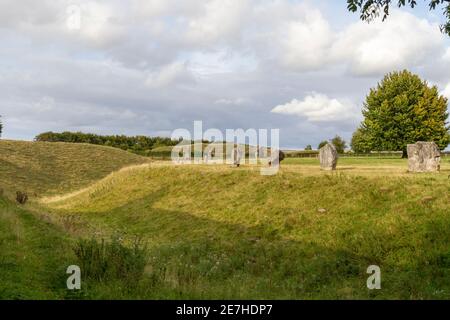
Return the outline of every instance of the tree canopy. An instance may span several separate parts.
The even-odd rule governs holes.
[[[343,139],[338,135],[337,135],[332,139],[331,138],[330,143],[333,144],[336,148],[337,152],[341,154],[345,152],[345,150],[347,147],[346,141]],[[330,142],[327,141],[325,140],[321,142],[320,143],[318,147],[319,150]]]
[[[323,147],[328,144],[328,141],[326,140],[322,141],[321,141],[318,146],[319,151],[322,147]]]
[[[341,154],[345,152],[345,150],[347,147],[346,141],[343,139],[338,135],[336,135],[331,141],[331,142],[336,148],[337,152]]]
[[[355,152],[381,151],[402,151],[405,157],[407,145],[419,141],[434,141],[442,151],[450,142],[450,135],[447,120],[449,116],[447,109],[448,100],[439,94],[437,86],[429,86],[427,82],[420,79],[420,77],[405,70],[401,72],[395,72],[387,74],[377,87],[370,90],[363,107],[364,120],[354,134],[351,145]]]
[[[396,5],[399,7],[409,6],[414,9],[417,5],[417,0],[395,0],[397,1],[389,0],[347,0],[347,7],[349,11],[354,12],[359,11],[361,20],[370,22],[381,14],[383,15],[383,22],[389,15],[391,6]],[[434,10],[443,7],[443,12],[446,22],[441,25],[441,31],[450,36],[450,0],[428,0],[430,10]]]

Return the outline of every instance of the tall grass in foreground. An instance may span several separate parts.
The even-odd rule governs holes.
[[[148,259],[146,247],[142,243],[140,239],[135,239],[131,246],[125,246],[119,237],[115,237],[109,242],[103,240],[97,240],[93,238],[89,240],[84,239],[78,240],[74,248],[74,252],[76,256],[83,275],[85,279],[98,282],[107,281],[123,280],[126,284],[131,285],[136,284],[143,276],[145,267]]]

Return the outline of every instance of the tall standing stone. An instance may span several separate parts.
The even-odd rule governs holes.
[[[409,172],[440,172],[440,167],[441,153],[436,143],[432,142],[418,142],[415,144],[411,144],[407,145],[408,161]]]
[[[276,167],[280,165],[281,161],[283,161],[285,158],[285,154],[283,151],[276,149],[272,149],[271,152],[271,154],[269,162],[269,167],[275,166]]]
[[[233,158],[233,165],[237,167],[239,167],[241,163],[242,154],[239,146],[235,146],[237,147],[234,147],[232,156]]]
[[[338,153],[335,146],[333,144],[329,143],[328,144],[321,148],[319,153],[320,165],[322,170],[336,170],[337,163],[338,157]]]

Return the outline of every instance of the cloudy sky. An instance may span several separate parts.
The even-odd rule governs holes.
[[[440,11],[429,13],[425,4],[414,10],[394,10],[388,21],[369,24],[358,21],[358,15],[347,12],[345,1],[325,0],[304,1],[282,0],[134,0],[128,1],[0,0],[0,112],[4,126],[3,138],[31,140],[36,134],[45,131],[77,130],[103,134],[169,135],[177,128],[192,129],[194,120],[202,120],[205,128],[268,128],[280,128],[281,145],[286,148],[303,148],[308,144],[314,145],[339,133],[348,140],[361,119],[361,107],[369,88],[374,87],[386,72],[408,68],[439,87],[442,94],[450,97],[450,38],[440,33],[439,26],[443,18]]]

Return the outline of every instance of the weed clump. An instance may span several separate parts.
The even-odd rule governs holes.
[[[123,280],[128,284],[135,284],[143,277],[145,267],[147,263],[147,249],[142,243],[140,239],[136,239],[131,246],[126,246],[119,238],[115,237],[109,243],[103,239],[99,241],[93,238],[89,240],[82,239],[77,242],[74,248],[74,252],[79,261],[79,265],[82,273],[86,279],[100,282],[107,281]]]
[[[28,201],[28,197],[27,193],[19,191],[17,191],[16,194],[16,200],[18,203],[23,205],[24,204]]]

